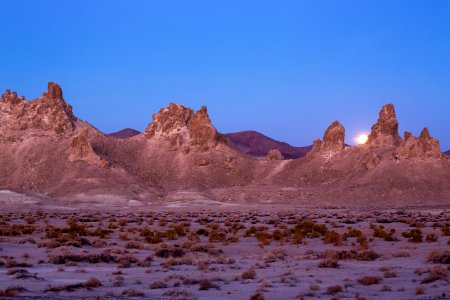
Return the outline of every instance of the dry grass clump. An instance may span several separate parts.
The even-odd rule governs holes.
[[[373,231],[373,236],[376,237],[384,239],[386,241],[398,241],[398,239],[395,235],[395,229],[390,229],[389,232],[385,230],[385,228],[383,225],[377,226],[373,224],[370,224],[370,226]]]
[[[23,287],[13,286],[12,286],[0,291],[0,297],[16,297],[18,296],[20,292],[26,291]]]
[[[436,234],[434,233],[429,233],[431,234],[427,234],[425,239],[428,243],[437,242],[438,238]]]
[[[372,285],[379,284],[381,282],[381,278],[380,278],[376,276],[364,276],[358,280],[358,282],[364,285]]]
[[[343,244],[343,241],[341,236],[337,232],[333,231],[330,231],[325,233],[323,240],[325,244],[332,244],[336,246],[339,246]]]
[[[129,297],[144,297],[145,295],[145,293],[144,292],[132,289],[127,289],[122,292],[123,297],[124,296]]]
[[[84,283],[85,288],[89,289],[101,287],[102,285],[101,281],[98,279],[94,277],[93,277],[89,279]]]
[[[69,262],[87,262],[92,264],[104,262],[102,263],[110,263],[116,261],[116,257],[111,255],[109,252],[105,251],[100,254],[85,254],[87,255],[79,254],[73,254],[69,252],[58,255],[50,255],[49,259],[49,263],[56,264],[66,264]]]
[[[265,300],[264,293],[261,289],[260,289],[255,292],[255,293],[250,296],[250,300]]]
[[[436,264],[450,264],[450,250],[432,250],[428,256],[428,261],[430,261]]]
[[[84,288],[85,287],[83,283],[79,283],[77,284],[64,285],[50,286],[47,290],[46,288],[45,292],[53,292],[57,293],[65,291],[68,292],[72,292],[78,289]]]
[[[333,295],[343,291],[343,289],[341,285],[330,285],[332,286],[328,286],[326,290],[326,294]]]
[[[340,260],[351,260],[351,259],[363,261],[372,261],[378,259],[381,255],[371,250],[358,251],[354,250],[343,250],[339,251],[333,250],[328,250],[324,252],[323,257],[331,259]]]
[[[162,281],[156,281],[152,283],[149,286],[150,289],[163,289],[168,287],[166,283]]]
[[[256,278],[256,272],[254,268],[252,267],[251,267],[240,275],[243,280],[252,279]]]
[[[437,265],[428,270],[428,276],[421,281],[422,284],[425,284],[433,282],[439,280],[446,280],[448,277],[449,272],[448,271],[444,266],[440,265]]]
[[[166,258],[173,257],[178,258],[176,257],[181,257],[186,254],[185,253],[184,249],[181,248],[177,246],[169,246],[165,244],[161,244],[159,249],[157,249],[154,251],[154,255],[161,258]]]
[[[208,290],[212,288],[214,288],[218,289],[218,285],[215,284],[209,279],[204,278],[199,280],[199,290]]]
[[[417,286],[415,289],[415,294],[417,295],[421,295],[425,293],[425,287],[423,286]]]
[[[327,258],[323,260],[318,264],[319,269],[320,268],[338,268],[339,266],[338,260],[330,258]]]
[[[384,278],[394,278],[398,276],[397,272],[393,271],[388,271],[390,270],[384,272]]]
[[[414,243],[421,243],[423,240],[422,230],[416,228],[408,231],[402,232],[402,236],[409,239],[408,240],[408,241]]]

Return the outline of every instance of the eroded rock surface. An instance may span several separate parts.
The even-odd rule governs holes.
[[[442,154],[440,148],[440,144],[438,140],[432,137],[429,132],[428,128],[424,128],[421,133],[419,137],[415,137],[409,132],[405,132],[405,138],[403,144],[399,147],[398,154],[398,158],[441,158]]]
[[[83,128],[78,135],[73,138],[70,148],[67,151],[69,161],[82,161],[104,168],[108,166],[108,163],[97,155],[93,149],[87,138],[87,128]]]
[[[333,154],[341,151],[344,149],[345,145],[344,141],[345,137],[345,129],[338,121],[334,121],[327,129],[323,137],[323,142],[319,139],[315,140],[310,154]]]
[[[383,106],[379,114],[378,122],[371,127],[371,133],[368,137],[367,143],[365,143],[369,145],[386,146],[398,146],[402,143],[402,139],[398,132],[398,122],[396,116],[395,110],[393,104],[388,104]]]
[[[150,138],[158,137],[169,141],[172,147],[179,148],[183,145],[196,145],[203,146],[210,145],[214,146],[222,139],[220,135],[212,124],[207,112],[207,108],[204,106],[195,113],[191,108],[187,108],[182,105],[171,103],[168,108],[161,109],[158,113],[153,115],[153,120],[148,126],[145,132],[145,135]]]
[[[270,160],[283,160],[284,158],[282,154],[279,150],[275,149],[271,149],[266,156],[267,159]]]
[[[62,91],[59,85],[53,82],[49,82],[47,92],[44,92],[43,96],[34,100],[30,101],[25,100],[25,97],[18,97],[16,92],[11,93],[9,89],[2,95],[0,103],[0,127],[4,136],[21,134],[28,129],[33,129],[43,131],[49,131],[61,134],[68,132],[72,132],[75,128],[76,117],[73,114],[71,106],[64,101]]]

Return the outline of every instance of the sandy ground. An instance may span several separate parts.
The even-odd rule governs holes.
[[[132,202],[114,199],[95,199],[91,205],[86,200],[59,201],[40,196],[26,196],[6,191],[0,191],[0,298],[14,297],[37,299],[118,299],[126,298],[165,299],[423,299],[450,299],[449,269],[450,257],[450,208],[443,207],[367,210],[361,209],[302,208],[290,205],[242,205],[219,202],[200,197],[193,199],[183,194],[169,203]]]

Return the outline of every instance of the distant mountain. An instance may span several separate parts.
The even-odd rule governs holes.
[[[277,141],[258,132],[254,131],[244,131],[240,132],[224,134],[224,135],[228,140],[230,146],[239,152],[248,155],[256,157],[263,157],[271,150],[275,149],[280,151],[285,158],[292,159],[304,157],[312,148],[312,146],[296,147],[290,145],[284,142]]]
[[[124,139],[132,137],[140,133],[139,131],[129,128],[125,128],[125,129],[115,132],[109,134],[107,135],[115,137],[119,139]]]
[[[448,156],[450,156],[450,150],[447,151],[443,153],[446,154]]]

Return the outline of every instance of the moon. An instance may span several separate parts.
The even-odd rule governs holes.
[[[362,134],[356,137],[356,139],[357,143],[360,144],[365,144],[367,142],[368,138],[369,137],[365,134]]]

